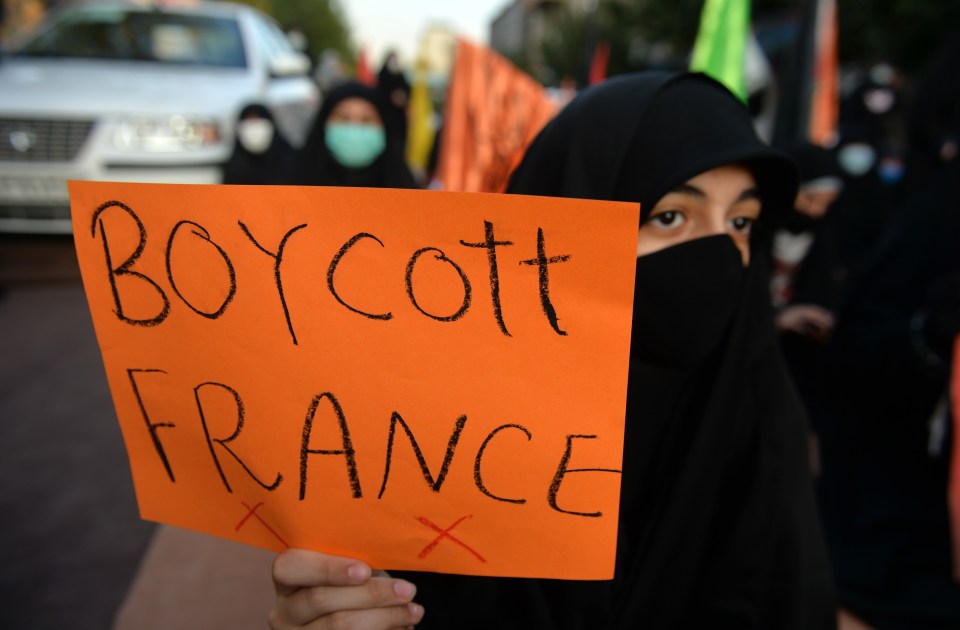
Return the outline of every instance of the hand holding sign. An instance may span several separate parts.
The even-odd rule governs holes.
[[[278,603],[271,614],[271,628],[301,628],[327,616],[338,615],[338,627],[376,628],[395,628],[413,626],[423,618],[424,608],[411,601],[416,592],[416,586],[404,580],[394,579],[382,573],[375,575],[367,565],[350,559],[316,552],[294,549],[280,555],[274,560],[273,573]]]
[[[295,546],[360,557],[377,567],[501,575],[605,579],[613,572],[638,207],[629,204],[511,196],[387,190],[189,186],[71,182],[75,238],[86,290],[131,463],[142,516],[275,550]]]

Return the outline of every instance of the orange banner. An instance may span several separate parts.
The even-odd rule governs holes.
[[[475,192],[502,192],[527,146],[556,112],[557,107],[547,96],[542,86],[491,49],[471,43],[461,38],[458,42],[447,98],[436,179],[444,190]]]
[[[138,184],[73,181],[70,186],[76,248],[105,369],[124,436],[142,517],[274,550],[295,546],[360,557],[378,568],[576,579],[610,579],[614,566],[638,211],[637,204],[502,195],[403,190]]]

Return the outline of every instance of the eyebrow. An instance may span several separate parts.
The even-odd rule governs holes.
[[[705,199],[706,194],[703,190],[689,183],[683,183],[671,190],[670,193],[678,193]],[[735,203],[750,200],[760,200],[760,195],[757,187],[752,187],[742,191],[735,201]]]

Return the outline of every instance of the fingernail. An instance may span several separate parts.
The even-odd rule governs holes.
[[[395,581],[393,587],[396,595],[401,598],[408,599],[412,598],[416,592],[416,587],[411,583],[404,581]]]
[[[363,582],[367,580],[371,577],[371,570],[367,565],[360,563],[356,563],[349,566],[347,570],[348,576],[353,580],[359,582]]]
[[[421,605],[414,603],[409,603],[408,606],[408,610],[415,623],[419,623],[421,621],[424,614],[424,609]]]

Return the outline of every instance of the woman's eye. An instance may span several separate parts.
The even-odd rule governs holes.
[[[653,223],[662,227],[674,227],[680,225],[683,221],[683,217],[681,213],[677,211],[666,211],[650,217],[649,222]]]
[[[730,222],[733,229],[738,232],[749,232],[755,222],[755,220],[749,217],[735,217]]]

